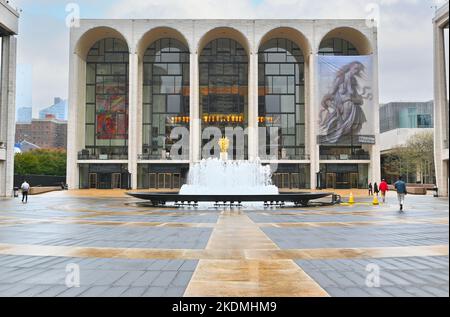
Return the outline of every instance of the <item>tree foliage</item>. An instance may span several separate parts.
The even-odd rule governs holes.
[[[385,172],[387,176],[396,177],[400,175],[417,174],[419,177],[418,181],[422,183],[431,181],[435,174],[434,169],[434,137],[433,132],[427,131],[418,133],[409,138],[404,146],[398,147],[392,150],[389,154],[384,157],[383,166]]]
[[[19,153],[15,155],[15,175],[38,175],[61,176],[66,176],[66,151],[57,149],[38,149],[23,153]]]

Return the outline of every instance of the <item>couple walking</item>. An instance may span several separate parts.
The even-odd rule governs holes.
[[[400,211],[403,211],[404,207],[404,203],[406,194],[407,194],[406,183],[404,182],[402,177],[400,176],[394,186],[397,192],[397,195],[400,208]],[[378,197],[379,192],[381,192],[383,203],[386,201],[386,194],[389,190],[389,187],[386,181],[383,179],[379,186],[376,182],[372,187],[372,183],[369,183],[369,195],[373,195],[374,192]]]

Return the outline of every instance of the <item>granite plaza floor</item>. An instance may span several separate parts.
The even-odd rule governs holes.
[[[118,195],[95,197],[86,192],[58,192],[30,197],[28,205],[21,204],[19,199],[0,199],[0,296],[186,296],[190,297],[215,296],[417,296],[449,296],[449,206],[447,200],[425,196],[407,196],[406,213],[399,213],[395,197],[391,194],[386,205],[376,206],[363,202],[352,205],[304,208],[267,209],[259,208],[246,208],[241,210],[193,208],[175,209],[154,208],[137,204],[138,200]],[[79,268],[79,287],[68,287],[66,283],[73,267]]]

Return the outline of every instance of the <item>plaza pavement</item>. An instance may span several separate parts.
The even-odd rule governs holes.
[[[449,254],[448,250],[449,226],[448,201],[430,196],[407,196],[405,213],[399,213],[394,194],[390,193],[387,203],[376,207],[369,203],[371,199],[358,197],[355,205],[297,208],[269,209],[249,207],[239,210],[204,208],[165,209],[146,206],[119,191],[94,192],[90,191],[65,191],[30,197],[28,205],[21,204],[19,199],[0,199],[0,296],[193,296],[403,296],[449,296]],[[74,263],[79,266],[80,272],[80,286],[70,288],[66,286],[66,279]]]

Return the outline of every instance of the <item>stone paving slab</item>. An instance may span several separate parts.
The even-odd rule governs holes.
[[[360,260],[339,259],[335,260],[300,260],[294,261],[332,296],[343,297],[449,297],[449,257],[444,255],[439,257],[419,257]],[[365,281],[375,281],[368,275],[374,272],[373,265],[379,269],[379,287],[368,287]]]
[[[191,260],[136,260],[114,259],[100,259],[92,258],[86,259],[59,257],[0,256],[0,297],[10,296],[25,297],[35,297],[74,296],[89,297],[104,296],[108,297],[129,296],[181,296],[185,290],[199,261]],[[69,264],[78,264],[80,269],[80,287],[68,288],[65,283],[67,275],[65,267]],[[30,268],[25,264],[31,261],[38,262],[42,265]]]
[[[449,238],[449,229],[448,225],[432,225],[428,224],[412,225],[402,225],[371,226],[357,227],[329,227],[307,228],[277,228],[269,227],[261,229],[282,249],[323,248],[354,248],[377,247],[414,246],[418,246],[442,244],[448,244]]]

